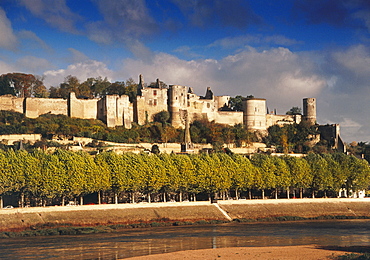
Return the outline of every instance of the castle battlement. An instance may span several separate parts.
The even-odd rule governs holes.
[[[102,98],[88,99],[77,99],[75,93],[70,93],[68,99],[54,98],[25,98],[15,97],[10,95],[0,96],[0,110],[10,110],[23,113],[28,117],[35,118],[46,113],[67,115],[71,117],[86,119],[99,119],[106,123],[108,127],[123,126],[130,129],[133,122],[141,125],[153,121],[156,114],[162,111],[167,111],[170,113],[171,123],[174,127],[185,127],[184,115],[186,112],[189,122],[203,119],[226,125],[244,124],[249,130],[256,131],[266,131],[268,127],[278,124],[279,125],[293,123],[299,123],[302,119],[312,125],[316,123],[316,100],[313,98],[305,98],[303,101],[303,115],[283,115],[267,114],[266,99],[260,98],[255,98],[250,96],[243,101],[243,111],[224,111],[223,108],[228,107],[230,100],[230,96],[215,96],[209,86],[206,90],[205,96],[199,96],[195,94],[191,88],[185,86],[173,85],[163,87],[158,78],[154,86],[147,86],[144,82],[143,76],[140,75],[138,87],[138,95],[135,102],[131,103],[127,95],[108,95]]]

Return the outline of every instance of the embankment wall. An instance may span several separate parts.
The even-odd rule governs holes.
[[[218,201],[217,205],[206,202],[189,202],[130,204],[117,204],[91,205],[64,207],[57,206],[53,207],[49,207],[2,209],[0,211],[0,231],[17,231],[26,229],[34,226],[46,224],[59,225],[68,224],[78,226],[87,226],[117,224],[126,224],[142,222],[179,221],[220,220],[241,219],[243,218],[250,219],[285,216],[313,217],[326,216],[348,216],[359,217],[363,216],[370,217],[370,199],[297,199],[285,200],[250,200],[228,201]]]

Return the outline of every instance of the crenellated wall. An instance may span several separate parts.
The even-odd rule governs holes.
[[[101,99],[77,99],[75,95],[76,94],[72,92],[69,97],[68,104],[68,114],[70,117],[88,119],[97,119],[98,117],[98,101]]]
[[[203,119],[226,125],[244,124],[250,131],[257,131],[266,132],[267,128],[273,125],[279,125],[297,123],[304,121],[312,125],[316,123],[316,100],[313,98],[305,98],[303,101],[303,116],[299,115],[285,115],[267,114],[266,100],[261,98],[247,97],[243,102],[243,112],[231,111],[223,111],[228,109],[230,100],[230,96],[215,96],[208,86],[204,97],[196,95],[191,88],[185,86],[175,85],[170,85],[168,89],[157,79],[156,84],[149,87],[145,85],[142,75],[140,75],[140,82],[138,86],[138,94],[134,103],[131,103],[127,95],[108,95],[102,98],[94,99],[77,99],[75,93],[70,93],[69,99],[31,98],[18,98],[10,95],[0,96],[0,110],[12,110],[17,112],[24,113],[27,117],[34,118],[46,113],[67,115],[74,118],[91,119],[99,119],[106,123],[108,127],[123,126],[131,129],[131,125],[134,121],[140,125],[153,121],[156,114],[162,111],[169,111],[172,126],[185,128],[185,113],[190,122]]]
[[[69,102],[65,99],[49,98],[26,98],[25,101],[25,116],[31,118],[36,118],[43,114],[51,113],[52,114],[57,114],[68,115],[67,102]]]
[[[3,95],[5,96],[0,96],[0,110],[14,111],[20,113],[24,113],[24,98],[20,98],[10,95]]]

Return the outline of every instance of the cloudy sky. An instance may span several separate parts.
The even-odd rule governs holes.
[[[269,110],[277,109],[278,114],[283,114],[294,106],[302,107],[302,99],[306,97],[317,97],[318,124],[340,123],[342,138],[347,142],[356,141],[370,141],[370,30],[370,0],[364,0],[190,0],[0,0],[0,74],[12,72],[31,73],[45,77],[46,87],[57,86],[69,75],[77,76],[82,82],[88,77],[106,76],[110,81],[123,81],[131,77],[138,81],[138,74],[143,74],[146,82],[152,82],[158,78],[169,85],[173,84],[191,86],[198,95],[204,95],[206,87],[211,87],[215,95],[252,95],[266,99]]]

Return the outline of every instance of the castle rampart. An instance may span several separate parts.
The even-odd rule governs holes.
[[[99,99],[77,99],[75,95],[76,94],[72,92],[70,95],[68,102],[68,115],[71,117],[77,118],[92,119],[97,119],[98,117],[98,103]]]
[[[24,113],[24,108],[23,101],[24,103],[24,98],[20,98],[10,95],[3,95],[5,96],[0,96],[0,110],[14,111],[20,113]]]
[[[230,125],[243,124],[251,131],[257,131],[266,132],[267,128],[273,125],[279,125],[297,123],[303,120],[312,125],[316,123],[316,100],[313,98],[305,98],[303,101],[303,116],[299,115],[285,115],[267,114],[266,103],[266,99],[258,98],[251,96],[247,97],[243,102],[244,107],[243,112],[233,111],[226,111],[229,105],[230,100],[230,96],[215,96],[210,88],[208,87],[204,96],[199,96],[193,93],[192,89],[185,86],[171,85],[167,89],[158,79],[154,85],[146,86],[142,75],[140,75],[140,81],[138,87],[138,95],[135,102],[131,103],[127,95],[108,95],[102,98],[92,99],[77,99],[75,93],[70,93],[69,99],[31,98],[20,98],[8,95],[4,96],[0,96],[0,110],[12,110],[18,112],[23,113],[28,117],[35,118],[46,113],[67,115],[71,117],[86,119],[99,119],[106,123],[108,127],[123,126],[126,128],[131,128],[132,121],[142,125],[153,120],[155,115],[162,111],[169,111],[171,123],[173,127],[185,127],[184,115],[186,114],[189,122],[204,119],[218,123]]]
[[[25,101],[25,116],[31,118],[36,118],[43,114],[47,114],[48,113],[53,114],[57,114],[68,115],[67,104],[67,100],[63,99],[51,98],[26,98]]]

